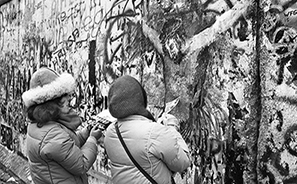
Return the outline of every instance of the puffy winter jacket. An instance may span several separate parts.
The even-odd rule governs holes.
[[[188,156],[187,157],[188,148],[181,136],[174,128],[167,127],[152,121],[143,116],[137,115],[132,115],[118,121],[119,128],[122,136],[128,148],[133,156],[140,166],[156,180],[158,184],[167,184],[171,183],[171,176],[176,172],[182,172],[189,166],[190,162]],[[132,162],[128,156],[120,142],[113,124],[107,128],[104,140],[104,144],[109,158],[111,162],[111,171],[113,184],[148,184],[150,183]]]
[[[83,136],[81,134],[77,134],[60,123],[50,122],[43,126],[42,128],[38,128],[36,123],[33,123],[28,126],[27,143],[27,151],[30,164],[31,176],[35,184],[88,184],[87,172],[93,163],[97,155],[97,147],[95,138]]]

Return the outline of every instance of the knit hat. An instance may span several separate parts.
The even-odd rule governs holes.
[[[152,120],[154,120],[154,119],[151,113],[146,109],[147,105],[147,95],[144,89],[138,81],[134,78],[130,76],[126,75],[119,78],[114,81],[109,90],[108,96],[109,108],[110,114],[114,117],[120,119],[127,117],[130,115],[141,115],[146,117]]]
[[[40,104],[45,102],[59,97],[65,94],[68,94],[74,92],[76,85],[75,80],[71,74],[67,73],[63,73],[59,75],[54,71],[46,67],[43,67],[39,69],[32,75],[32,77],[30,81],[30,89],[22,94],[22,98],[24,103],[27,108],[31,106],[36,104]]]

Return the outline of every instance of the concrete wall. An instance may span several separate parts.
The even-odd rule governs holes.
[[[262,117],[260,129],[258,157],[259,159],[259,180],[263,183],[267,182],[276,183],[297,183],[296,166],[297,157],[296,152],[296,107],[296,61],[296,37],[297,33],[296,26],[296,10],[297,6],[296,1],[261,1],[261,7],[265,18],[262,22],[261,29],[261,49],[260,53],[261,59],[261,73],[262,103]]]
[[[148,94],[149,108],[157,119],[166,111],[173,114],[181,120],[181,132],[191,150],[192,166],[184,173],[176,176],[177,183],[195,183],[199,182],[216,183],[295,183],[296,168],[296,151],[294,147],[296,111],[295,81],[296,39],[296,1],[273,0],[252,1],[246,0],[188,1],[184,0],[144,1],[92,0],[88,1],[72,0],[13,0],[0,7],[0,70],[1,130],[1,144],[8,148],[26,156],[24,143],[28,121],[25,116],[21,99],[22,92],[28,89],[28,82],[33,72],[42,65],[46,65],[60,72],[65,71],[71,72],[77,80],[76,97],[72,104],[77,106],[83,119],[87,120],[93,115],[106,108],[106,97],[110,83],[119,76],[129,74],[140,80]],[[110,173],[104,148],[100,147],[100,154],[90,173],[90,182],[107,182]]]
[[[108,1],[90,1],[86,2],[80,1],[34,1],[11,1],[5,4],[0,7],[0,51],[0,69],[1,91],[0,95],[1,105],[1,140],[2,144],[15,151],[21,153],[26,156],[24,139],[25,141],[26,128],[28,121],[23,110],[24,108],[21,101],[21,94],[28,89],[30,77],[34,71],[42,65],[46,65],[61,72],[66,71],[73,73],[79,84],[77,91],[77,96],[73,105],[80,103],[81,116],[86,120],[90,118],[90,115],[100,111],[107,106],[102,105],[105,101],[103,90],[99,90],[99,84],[103,84],[101,75],[102,69],[101,63],[104,61],[100,56],[104,40],[101,39],[105,25],[103,18],[109,8],[112,4]],[[103,149],[100,146],[98,160],[94,165],[90,173],[94,182],[98,180],[105,184],[110,174],[106,162]]]

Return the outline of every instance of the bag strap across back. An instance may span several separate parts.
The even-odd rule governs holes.
[[[140,171],[152,184],[157,184],[157,182],[142,168],[134,158],[130,152],[123,139],[119,130],[118,123],[117,121],[115,124],[115,128],[119,139],[126,152],[133,163]]]

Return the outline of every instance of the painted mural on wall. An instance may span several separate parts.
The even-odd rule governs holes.
[[[262,130],[266,129],[267,131],[261,131],[262,149],[259,150],[259,158],[261,158],[259,165],[259,180],[263,183],[283,183],[285,184],[297,182],[296,167],[297,156],[296,153],[296,94],[296,58],[297,54],[296,45],[297,32],[296,21],[297,2],[293,0],[285,1],[282,0],[278,1],[262,1],[261,4],[265,18],[261,28],[263,31],[263,49],[262,53],[263,57],[263,68],[269,69],[265,73],[263,83],[263,115],[263,123],[261,127]]]
[[[8,145],[19,145],[9,142],[12,138],[25,134],[27,121],[21,112],[23,107],[20,98],[21,93],[28,88],[28,82],[33,71],[42,65],[46,65],[60,71],[68,71],[74,74],[78,82],[77,92],[72,105],[79,109],[83,119],[87,120],[106,107],[106,93],[109,85],[116,77],[126,74],[131,74],[138,78],[148,91],[150,108],[156,117],[169,112],[180,118],[183,129],[182,134],[190,145],[193,164],[186,173],[182,174],[179,181],[183,183],[237,183],[243,181],[247,158],[254,156],[248,152],[249,144],[243,131],[246,127],[245,122],[252,117],[252,107],[248,100],[252,94],[248,86],[253,83],[253,65],[249,64],[254,52],[254,38],[252,27],[253,16],[247,10],[251,3],[247,1],[199,1],[195,2],[181,1],[116,1],[112,2],[102,1],[79,2],[75,1],[43,1],[12,1],[1,8],[1,47],[3,51],[1,56],[2,84],[2,116],[6,125],[16,131],[16,135],[12,136],[4,130],[3,137],[8,137],[2,143]],[[102,170],[101,165],[108,168],[103,152],[98,158],[98,162],[95,170]],[[170,108],[170,102],[178,102]]]
[[[118,49],[112,58],[105,56],[105,63],[113,63],[118,60],[118,54],[122,63],[119,68],[122,74],[131,74],[137,77],[141,81],[148,93],[150,109],[157,119],[169,111],[180,119],[182,126],[182,134],[188,143],[191,150],[191,156],[192,164],[188,171],[175,178],[182,183],[242,183],[246,181],[256,182],[255,171],[256,154],[254,149],[256,140],[256,133],[255,128],[257,124],[256,117],[260,112],[256,101],[259,97],[258,91],[259,83],[254,84],[257,77],[257,61],[254,57],[255,47],[255,32],[253,28],[256,15],[252,13],[255,7],[251,1],[197,1],[193,2],[183,1],[150,1],[145,3],[134,4],[133,8],[119,13],[107,20],[113,22],[119,20],[123,30],[109,36],[118,39],[124,39],[119,43],[115,43]],[[116,1],[115,6],[121,1]],[[250,121],[250,125],[245,124]]]
[[[258,1],[240,0],[199,0],[195,1],[179,0],[150,1],[118,0],[93,0],[87,1],[69,0],[29,0],[19,1],[13,0],[0,7],[0,57],[1,143],[10,149],[25,154],[23,143],[28,122],[23,111],[21,93],[29,88],[28,83],[33,72],[43,64],[60,71],[68,71],[74,75],[78,84],[72,104],[86,121],[107,107],[106,97],[110,83],[119,76],[129,74],[139,79],[148,93],[149,108],[157,119],[166,113],[171,113],[180,119],[182,134],[191,149],[192,165],[186,172],[176,176],[177,183],[257,183],[257,181],[275,183],[280,181],[290,183],[295,177],[296,166],[295,162],[296,158],[295,141],[296,127],[293,122],[296,118],[294,93],[296,68],[294,63],[296,55],[296,1],[269,1],[263,0],[258,8]],[[103,146],[90,173],[94,178],[101,173],[109,176],[108,161]]]

